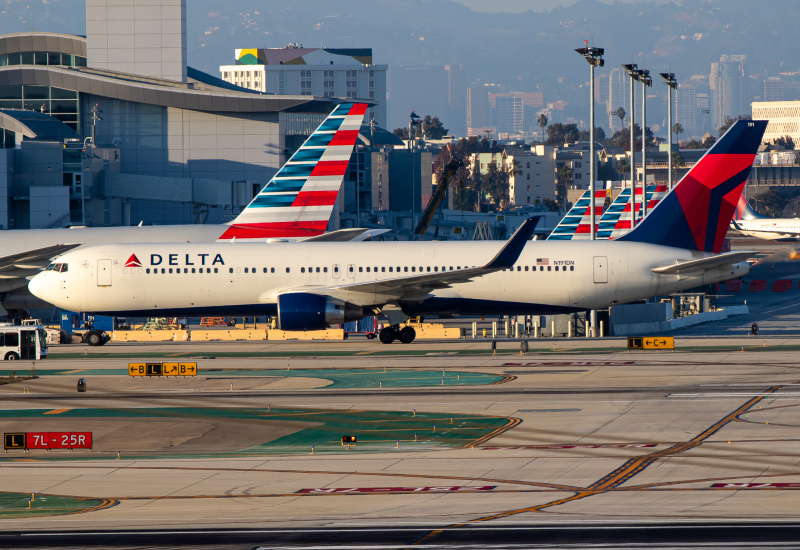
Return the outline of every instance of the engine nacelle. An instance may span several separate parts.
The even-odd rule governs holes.
[[[282,330],[293,331],[324,330],[328,325],[337,324],[358,320],[364,317],[363,308],[334,298],[308,293],[287,293],[278,296],[278,327]]]

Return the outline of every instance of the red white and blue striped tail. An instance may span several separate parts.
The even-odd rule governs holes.
[[[345,175],[368,104],[362,103],[344,103],[339,104],[238,217],[229,224],[227,229],[218,240],[282,238],[303,238],[323,234],[327,227]]]
[[[632,225],[632,205],[630,200],[631,188],[625,188],[617,197],[603,215],[599,223],[599,227],[596,239],[614,239],[628,232]],[[668,190],[666,185],[647,186],[647,197],[648,211],[654,208],[664,197]],[[643,217],[642,198],[642,187],[636,187],[636,201],[637,223]]]
[[[586,190],[558,225],[547,238],[547,240],[579,240],[590,239],[591,235],[591,212],[590,191]],[[607,190],[604,189],[600,190],[595,190],[595,230],[597,231],[607,195]]]

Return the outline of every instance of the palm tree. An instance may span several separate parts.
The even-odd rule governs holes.
[[[676,135],[676,140],[679,141],[679,138],[680,134],[684,132],[684,129],[680,123],[675,123],[673,126],[672,130]]]
[[[671,156],[673,171],[677,172],[679,168],[685,167],[685,162],[683,158],[678,151],[672,151]],[[673,181],[676,179],[673,173]]]
[[[547,125],[548,124],[548,120],[547,116],[543,113],[540,113],[537,119],[537,123],[540,127],[541,128],[542,140],[543,142],[543,135],[544,129]]]
[[[623,129],[624,127],[624,120],[627,114],[624,108],[623,107],[619,107],[615,112],[616,116],[620,119]]]
[[[623,158],[618,161],[617,166],[617,171],[619,172],[621,181],[625,175],[629,173],[630,169],[630,164],[627,158]]]

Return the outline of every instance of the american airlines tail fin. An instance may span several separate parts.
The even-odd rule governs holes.
[[[333,111],[284,165],[237,218],[232,221],[219,240],[311,237],[323,233],[327,227],[368,105],[364,103],[344,103],[336,106]]]
[[[733,218],[736,221],[760,219],[766,218],[766,216],[761,215],[754,211],[745,198],[744,195],[740,195]]]
[[[729,129],[665,197],[633,230],[616,240],[622,241],[633,241],[715,253],[719,253],[739,199],[767,125],[767,121],[738,120]]]
[[[575,203],[571,209],[547,238],[547,240],[576,240],[589,239],[591,230],[591,212],[590,191],[586,190],[583,194]],[[595,190],[595,225],[597,226],[603,212],[607,192],[604,188],[603,190]]]
[[[631,189],[627,188],[622,190],[602,216],[597,233],[597,239],[615,239],[628,232],[632,225],[632,207],[630,199]],[[660,184],[656,186],[648,186],[646,195],[648,211],[655,207],[664,197],[667,191],[667,185]],[[636,203],[637,221],[642,214],[641,188],[637,187],[636,192],[637,196]]]

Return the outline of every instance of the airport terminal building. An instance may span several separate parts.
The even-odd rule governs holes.
[[[338,101],[334,98],[306,95],[271,95],[243,89],[186,65],[186,0],[159,0],[146,5],[124,6],[105,0],[87,0],[87,37],[34,31],[0,36],[0,123],[4,147],[0,157],[0,225],[3,229],[109,225],[223,222],[236,215],[274,174],[304,135],[308,135]]]

